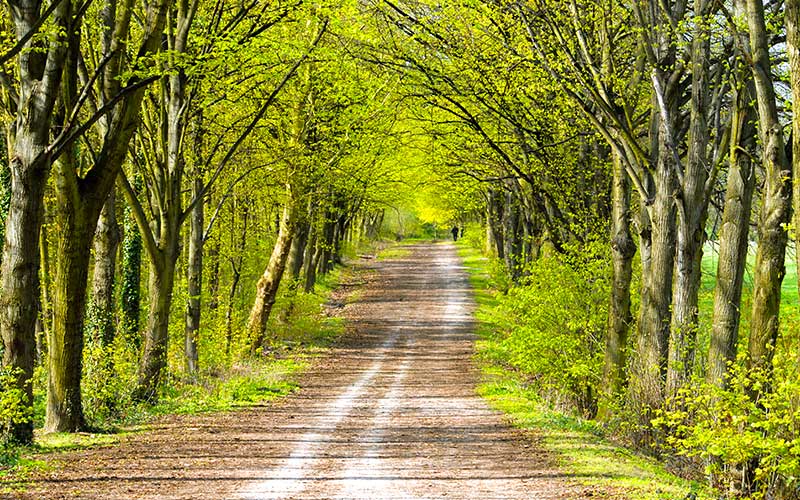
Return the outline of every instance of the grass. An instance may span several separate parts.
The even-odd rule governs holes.
[[[403,246],[411,243],[406,242],[404,243],[398,243],[394,245],[390,246],[379,251],[377,255],[377,260],[384,260],[399,259],[407,257],[411,255],[411,250]]]
[[[669,473],[662,464],[651,458],[642,456],[615,444],[605,437],[603,429],[595,423],[553,410],[529,387],[519,373],[508,369],[503,361],[503,351],[491,325],[482,319],[476,329],[480,339],[476,344],[476,357],[483,372],[483,381],[477,391],[494,408],[505,413],[513,425],[521,429],[532,430],[540,436],[546,449],[556,454],[560,465],[564,471],[589,487],[602,489],[624,497],[644,500],[681,499],[693,493],[699,500],[716,498],[704,485],[686,480]],[[479,312],[489,310],[497,304],[489,271],[491,263],[476,250],[463,244],[459,246],[459,253],[470,278]]]

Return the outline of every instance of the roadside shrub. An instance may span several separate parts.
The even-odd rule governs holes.
[[[24,404],[24,395],[23,391],[16,387],[16,376],[17,372],[6,368],[0,371],[0,466],[9,465],[14,463],[18,457],[18,451],[15,445],[8,440],[9,431],[13,425],[29,421],[31,417],[30,410]]]
[[[85,416],[90,425],[102,426],[125,417],[132,404],[131,396],[137,382],[137,372],[138,366],[135,353],[132,346],[127,345],[124,339],[118,336],[110,346],[104,346],[97,342],[88,342],[84,349],[84,355],[82,393]]]
[[[602,369],[602,347],[607,311],[607,298],[609,294],[608,263],[601,253],[593,251],[595,244],[561,255],[541,258],[528,266],[522,282],[509,288],[507,294],[499,297],[499,303],[491,319],[498,326],[503,348],[508,354],[508,363],[526,374],[543,397],[553,404],[567,410],[576,410],[585,417],[593,417],[597,408],[597,389]]]
[[[475,222],[468,222],[464,229],[462,238],[467,245],[471,248],[482,251],[485,247],[486,243],[486,234],[485,229],[482,224]]]
[[[777,499],[800,499],[800,374],[797,367],[800,357],[796,352],[788,356],[776,356],[774,376],[745,369],[744,355],[731,367],[729,386],[723,390],[698,380],[682,391],[677,401],[673,402],[671,411],[662,412],[653,423],[669,430],[668,444],[680,455],[699,458],[705,464],[706,472],[713,482],[728,498]],[[753,400],[747,393],[754,388],[762,390],[772,388],[762,393],[758,400]],[[751,470],[752,478],[745,472]]]

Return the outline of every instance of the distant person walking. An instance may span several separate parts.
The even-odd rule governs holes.
[[[457,241],[458,239],[459,232],[459,228],[456,226],[454,226],[451,231],[453,237],[453,241]]]

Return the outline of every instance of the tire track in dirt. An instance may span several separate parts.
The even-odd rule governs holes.
[[[363,391],[362,399],[374,403],[360,405],[332,428],[321,454],[299,466],[304,470],[280,495],[249,498],[417,499],[426,498],[577,498],[581,493],[568,484],[543,456],[532,456],[529,446],[475,395],[476,373],[470,363],[473,342],[471,313],[473,306],[467,280],[451,245],[424,245],[413,247],[412,257],[384,263],[379,266],[380,279],[348,314],[358,330],[371,336],[397,338],[392,350],[364,354],[368,359],[377,356],[381,359],[380,373],[358,389]],[[266,477],[283,477],[281,473],[266,471]],[[280,493],[280,487],[270,487],[270,495]],[[339,387],[334,392],[349,391],[353,388]]]
[[[430,499],[434,498],[493,499],[557,499],[594,497],[556,468],[552,459],[524,434],[513,429],[474,392],[480,376],[471,362],[474,340],[471,315],[474,307],[467,279],[451,244],[411,245],[408,257],[373,263],[374,271],[360,299],[344,308],[349,332],[331,353],[302,378],[300,392],[261,408],[221,414],[168,418],[155,425],[151,431],[131,437],[119,446],[62,454],[57,470],[38,479],[24,499],[296,499]]]

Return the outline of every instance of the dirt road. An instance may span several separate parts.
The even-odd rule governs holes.
[[[347,306],[345,313],[353,330],[328,358],[303,378],[301,391],[269,407],[227,414],[171,419],[153,430],[115,447],[64,454],[62,468],[36,483],[28,498],[269,499],[287,498],[318,499],[407,499],[438,498],[515,499],[581,498],[580,488],[570,485],[537,446],[509,427],[474,393],[478,375],[471,363],[473,337],[469,286],[451,244],[413,246],[411,256],[375,263],[377,272],[356,303]]]

